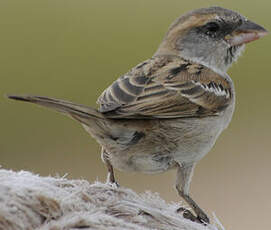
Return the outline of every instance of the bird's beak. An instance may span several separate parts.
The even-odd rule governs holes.
[[[251,21],[247,20],[243,23],[231,33],[232,34],[226,36],[225,39],[231,46],[241,45],[258,39],[268,34],[268,31],[261,26]]]

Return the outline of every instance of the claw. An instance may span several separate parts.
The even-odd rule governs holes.
[[[210,221],[207,215],[203,213],[200,213],[197,218],[201,223],[205,224],[205,225],[210,223]]]
[[[106,184],[114,188],[119,188],[120,186],[120,184],[115,180],[111,181],[110,179],[107,179]]]
[[[120,186],[120,184],[119,183],[115,181],[116,182],[110,183],[109,184],[109,185],[115,188],[119,188]]]
[[[185,208],[181,207],[175,211],[178,213],[182,213],[184,218],[192,221],[193,222],[199,223],[205,225],[207,225],[209,223],[209,219],[206,215],[202,215],[196,216],[189,210]]]
[[[191,211],[182,207],[178,208],[180,209],[177,209],[178,214],[180,212],[182,213],[184,218],[187,219],[191,220],[193,222],[197,222],[197,217],[194,215],[193,215]]]

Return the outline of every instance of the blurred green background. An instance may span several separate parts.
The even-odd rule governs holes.
[[[75,122],[64,116],[36,106],[7,100],[3,95],[7,93],[20,94],[34,94],[66,99],[83,104],[94,106],[97,97],[115,79],[140,62],[152,56],[172,21],[180,15],[192,9],[214,5],[222,6],[239,12],[270,30],[271,24],[270,8],[271,4],[270,0],[247,1],[243,0],[202,0],[188,1],[182,0],[64,0],[0,0],[0,26],[1,30],[0,43],[0,92],[1,124],[0,141],[0,163],[3,168],[17,170],[29,170],[42,175],[63,175],[67,173],[69,178],[82,178],[92,181],[105,180],[106,170],[100,159],[100,149],[97,143]],[[237,94],[237,107],[230,127],[223,133],[210,153],[197,166],[192,183],[192,195],[199,204],[210,213],[215,212],[227,229],[270,229],[271,193],[271,171],[270,167],[271,157],[270,145],[271,141],[271,93],[270,86],[271,82],[270,67],[271,35],[260,40],[248,45],[245,53],[229,72],[235,83]],[[179,199],[174,189],[175,171],[157,175],[129,174],[117,171],[117,178],[121,185],[131,188],[138,192],[149,190],[160,193],[162,197],[168,201],[178,201]]]

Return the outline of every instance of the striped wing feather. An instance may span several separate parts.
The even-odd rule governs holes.
[[[201,65],[195,64],[179,58],[165,58],[157,57],[144,62],[133,69],[128,73],[117,80],[102,93],[98,100],[100,107],[100,111],[110,118],[169,118],[192,117],[208,116],[215,115],[227,107],[231,99],[231,93],[230,84],[223,78],[209,69]]]

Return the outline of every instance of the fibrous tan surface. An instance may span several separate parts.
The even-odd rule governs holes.
[[[114,186],[98,182],[91,184],[84,180],[69,180],[64,178],[42,177],[23,171],[17,172],[1,169],[0,172],[0,230],[33,230],[37,229],[44,230],[85,230],[89,229],[106,230],[193,230],[219,230],[215,225],[204,226],[190,221],[183,218],[180,213],[175,212],[181,205],[174,203],[168,204],[156,194],[148,192],[139,195],[127,188]]]

